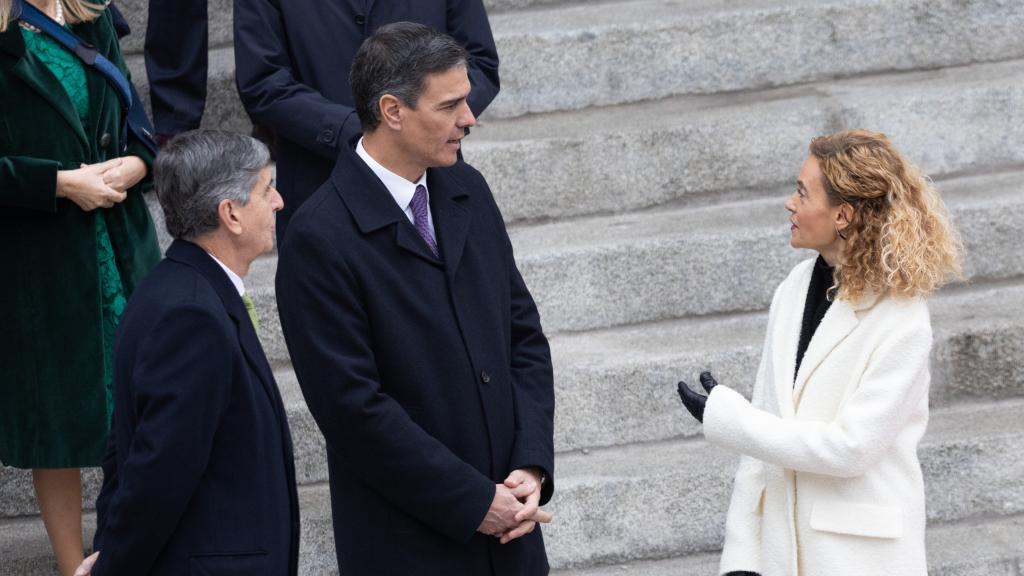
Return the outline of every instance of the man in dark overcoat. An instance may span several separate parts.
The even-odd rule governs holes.
[[[299,516],[291,438],[281,397],[257,336],[258,320],[242,280],[254,259],[273,248],[275,215],[283,203],[273,184],[266,146],[247,136],[221,131],[193,131],[180,135],[164,147],[155,165],[155,182],[169,233],[175,238],[164,258],[136,289],[122,317],[115,356],[114,424],[104,470],[104,484],[97,502],[96,555],[89,558],[81,571],[86,572],[93,561],[92,576],[178,576],[188,574],[258,574],[272,576],[294,576],[297,572]]]
[[[540,575],[549,572],[539,523],[551,518],[537,506],[548,502],[553,490],[553,381],[549,349],[534,302],[516,266],[503,220],[483,176],[457,157],[463,136],[476,121],[466,101],[470,94],[465,51],[454,39],[419,24],[398,23],[382,27],[362,45],[351,68],[354,99],[365,134],[348,142],[331,177],[296,214],[281,248],[277,278],[278,304],[287,345],[306,401],[327,441],[335,539],[340,572],[353,575]]]
[[[333,0],[326,4],[321,0],[234,0],[234,47],[237,85],[242,102],[251,118],[273,133],[279,188],[287,204],[278,218],[278,238],[283,238],[292,213],[328,179],[338,156],[350,138],[363,131],[352,100],[349,72],[353,57],[364,40],[380,26],[399,21],[417,22],[454,36],[469,52],[467,72],[473,88],[468,103],[475,116],[481,114],[499,92],[498,57],[483,0]]]

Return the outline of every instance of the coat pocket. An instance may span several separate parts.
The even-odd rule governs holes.
[[[900,538],[903,534],[903,519],[902,511],[899,507],[880,506],[867,504],[824,500],[814,502],[810,519],[811,528],[820,531],[876,538]]]
[[[251,552],[223,553],[212,553],[194,554],[190,556],[190,576],[241,576],[252,575],[256,576],[269,575],[269,563],[268,554],[263,551],[253,551]]]

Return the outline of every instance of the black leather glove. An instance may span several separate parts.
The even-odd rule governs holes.
[[[700,422],[703,422],[703,418],[707,397],[691,390],[683,380],[678,383],[678,392],[683,403],[692,416]],[[700,381],[702,386],[709,395],[712,390],[718,383],[709,372],[705,371],[700,374]]]

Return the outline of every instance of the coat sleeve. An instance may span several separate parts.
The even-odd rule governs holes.
[[[141,345],[131,378],[132,407],[137,423],[128,453],[117,473],[117,487],[105,507],[100,555],[92,572],[93,576],[148,573],[177,525],[207,466],[217,429],[230,396],[233,350],[230,329],[204,309],[191,306],[176,309],[161,320]]]
[[[268,127],[274,133],[328,160],[335,160],[339,152],[339,143],[345,141],[345,135],[361,132],[358,118],[353,108],[330,100],[313,87],[302,82],[298,77],[286,41],[287,36],[282,11],[282,3],[277,0],[234,0],[234,26],[236,81],[241,100],[253,121]]]
[[[57,208],[56,185],[57,173],[61,167],[59,161],[40,158],[20,156],[1,156],[0,161],[0,206],[22,208],[54,213]]]
[[[516,411],[516,427],[509,468],[513,470],[528,467],[537,467],[544,471],[545,478],[540,503],[546,504],[554,492],[554,462],[553,429],[555,400],[553,371],[549,343],[543,332],[537,307],[516,265],[512,246],[499,210],[482,176],[477,175],[479,179],[477,187],[485,189],[497,223],[495,227],[502,234],[506,247],[510,284],[510,317],[511,321],[510,364]]]
[[[373,349],[371,328],[359,284],[345,262],[343,251],[334,249],[334,244],[310,229],[290,229],[280,257],[276,283],[280,318],[286,342],[305,400],[330,449],[352,465],[352,472],[396,507],[455,540],[465,542],[473,536],[489,508],[496,491],[495,483],[451,452],[449,448],[418,426],[401,405],[382,389]]]
[[[472,88],[467,102],[475,115],[479,117],[498,94],[500,87],[498,68],[499,64],[497,51],[484,5],[482,0],[449,0],[447,10],[447,19],[448,33],[469,51],[468,73]]]
[[[713,389],[706,407],[704,425],[705,436],[712,442],[771,464],[794,470],[837,477],[855,477],[860,475],[888,451],[894,439],[912,416],[914,407],[926,397],[929,383],[928,366],[932,336],[926,305],[921,301],[909,306],[900,317],[889,323],[872,352],[858,387],[843,404],[836,418],[829,422],[784,419],[753,406],[735,391],[723,386]]]

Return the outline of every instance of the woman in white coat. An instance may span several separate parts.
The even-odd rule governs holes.
[[[798,264],[776,291],[771,307],[763,354],[750,402],[706,373],[700,376],[707,398],[680,383],[679,392],[688,410],[703,423],[704,436],[712,443],[742,454],[728,513],[720,573],[771,576],[926,576],[925,497],[917,447],[928,421],[929,358],[933,335],[925,297],[945,281],[960,275],[961,243],[932,184],[894,148],[884,134],[855,130],[813,139],[794,192],[785,204],[791,215],[791,246],[816,250],[820,256]]]

